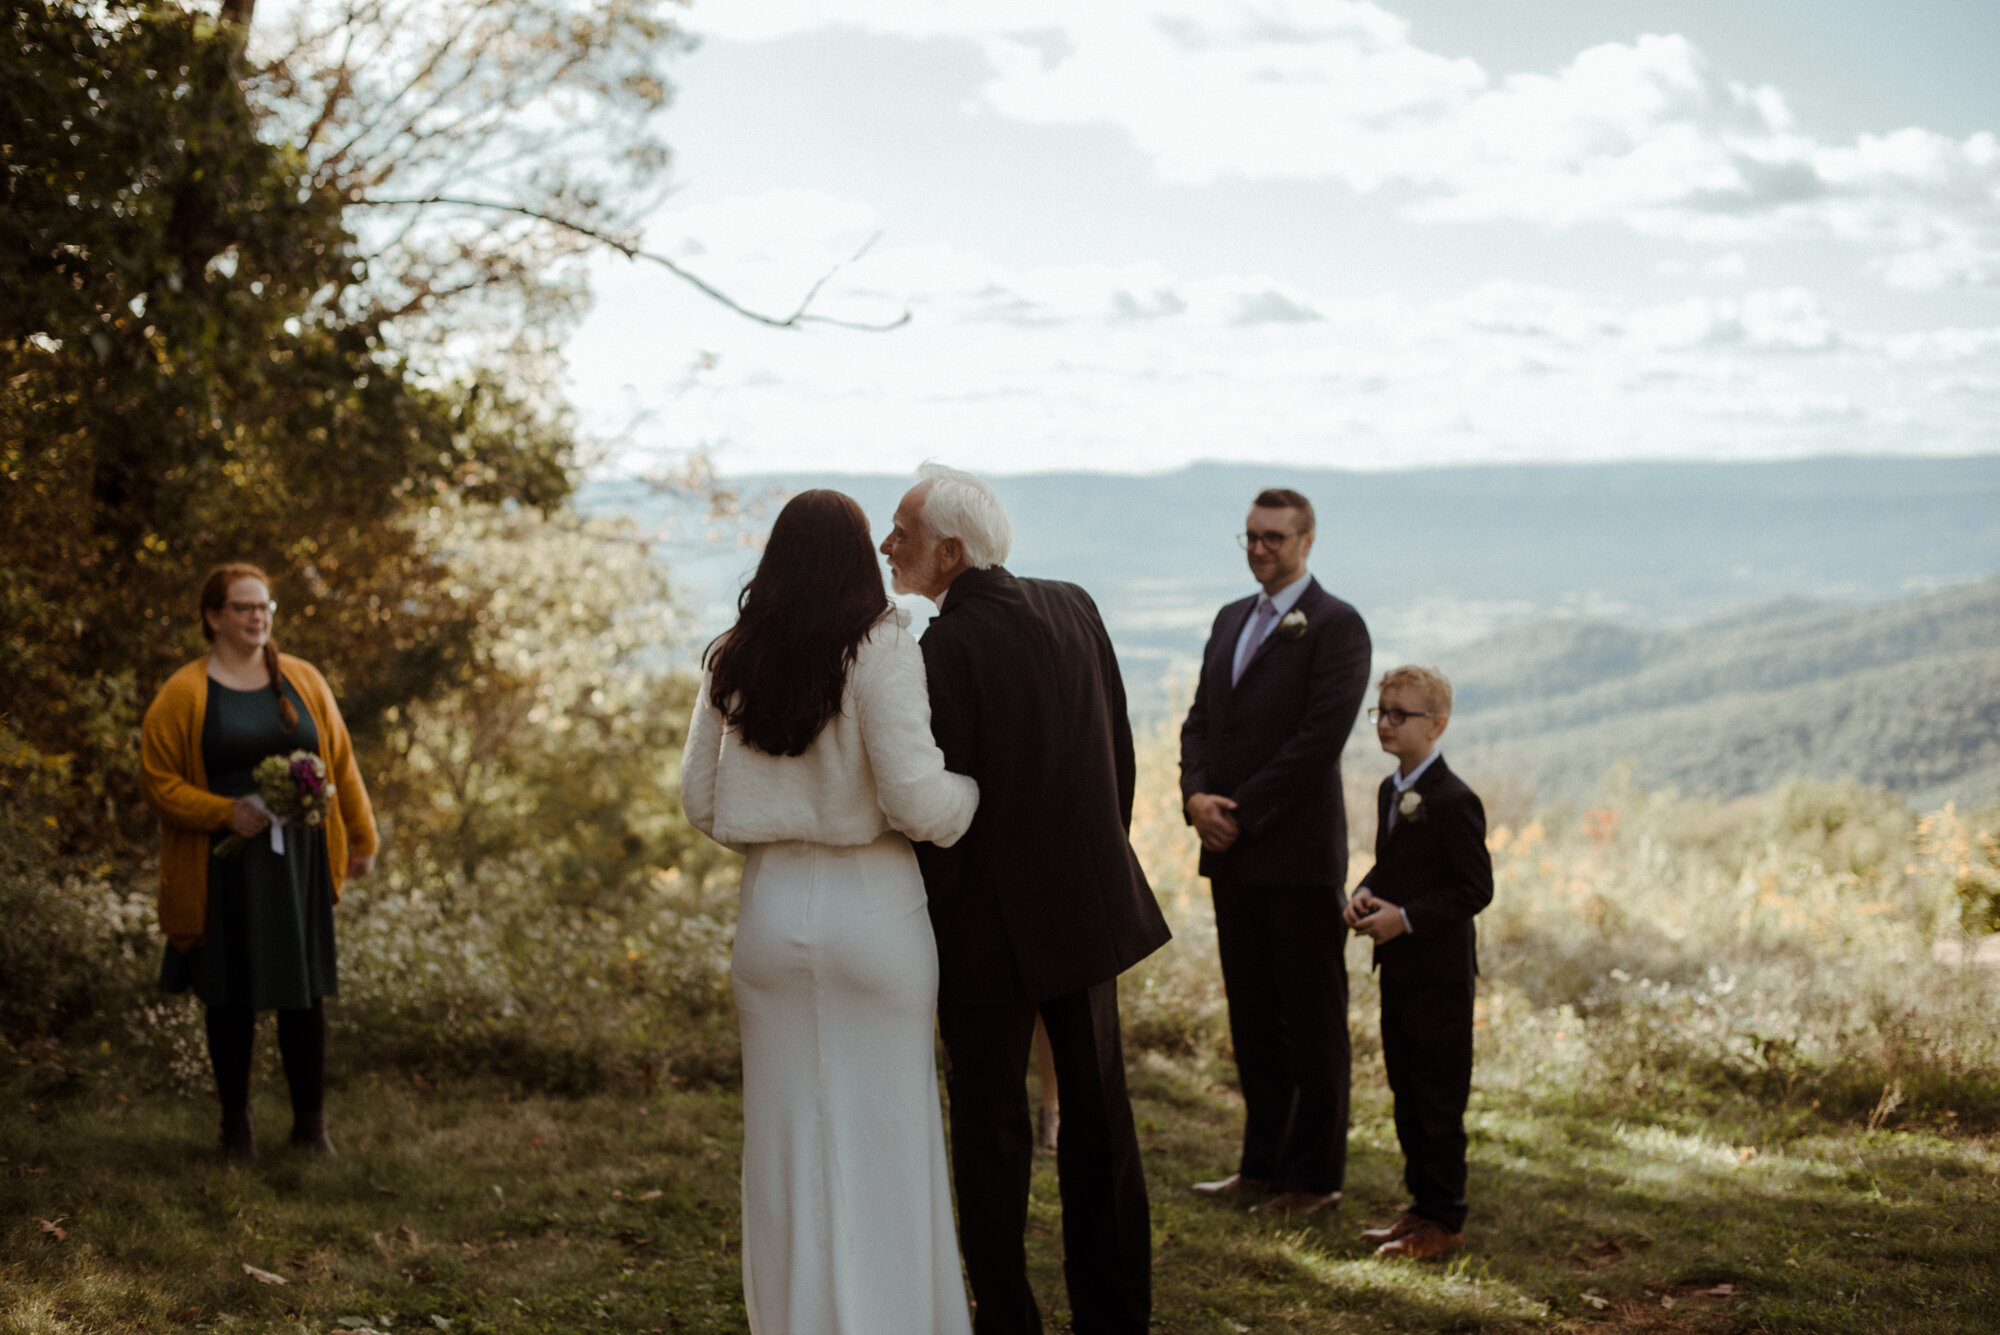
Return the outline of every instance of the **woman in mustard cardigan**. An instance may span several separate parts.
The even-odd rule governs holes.
[[[212,571],[201,592],[202,630],[214,649],[170,676],[148,709],[141,729],[145,795],[162,820],[159,918],[168,942],[159,985],[168,992],[193,991],[205,1004],[208,1043],[222,1109],[222,1145],[231,1158],[254,1158],[255,1140],[247,1107],[256,1011],[276,1009],[279,1044],[294,1113],[291,1143],[332,1154],[323,1111],[326,1025],[323,999],[338,992],[332,914],[343,879],[370,871],[378,842],[372,810],[354,758],[350,738],[326,681],[310,663],[278,652],[270,640],[275,609],[266,575],[253,565],[229,564]],[[269,814],[248,799],[258,788],[252,773],[261,759],[302,749],[318,753],[337,791],[320,829],[292,825],[282,830],[282,853],[273,848]],[[231,832],[250,841],[238,853],[217,857],[214,843]]]

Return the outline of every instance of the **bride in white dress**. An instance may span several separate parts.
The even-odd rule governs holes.
[[[973,780],[948,772],[932,737],[924,665],[915,639],[885,594],[865,516],[851,497],[824,490],[801,493],[779,515],[732,630],[712,647],[684,753],[681,795],[693,824],[746,856],[732,969],[744,1064],[743,1271],[749,1326],[758,1335],[969,1335],[970,1325],[953,1220],[932,1038],[939,966],[912,839],[951,845],[970,825],[979,797]]]

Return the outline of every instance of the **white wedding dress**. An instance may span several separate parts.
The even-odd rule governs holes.
[[[681,791],[691,821],[714,837],[747,853],[732,968],[744,1064],[743,1273],[749,1325],[755,1335],[969,1335],[970,1324],[953,1220],[934,1054],[937,957],[911,838],[949,844],[964,834],[978,802],[972,779],[947,773],[930,731],[922,658],[900,612],[882,622],[861,646],[846,686],[843,710],[799,757],[773,757],[746,746],[711,705],[704,680],[684,754]]]

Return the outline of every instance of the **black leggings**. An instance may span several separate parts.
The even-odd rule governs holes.
[[[326,1022],[323,1000],[317,998],[309,1009],[277,1009],[278,1043],[295,1117],[323,1111],[326,1034]],[[210,1006],[205,1017],[208,1044],[221,1104],[225,1113],[247,1110],[256,1012],[248,1006]]]

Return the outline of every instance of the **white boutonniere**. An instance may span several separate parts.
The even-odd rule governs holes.
[[[1402,793],[1397,802],[1397,813],[1400,821],[1413,823],[1424,818],[1423,800],[1421,794],[1413,789]]]
[[[1293,610],[1281,618],[1271,633],[1273,638],[1281,640],[1293,640],[1299,638],[1307,630],[1308,620],[1304,611]]]

